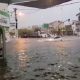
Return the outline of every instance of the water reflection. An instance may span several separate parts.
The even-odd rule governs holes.
[[[21,52],[22,50],[26,50],[27,46],[26,41],[25,39],[19,39],[15,42],[17,43],[13,46],[16,48],[17,52]]]
[[[57,53],[56,53],[58,60],[58,64],[57,68],[59,68],[55,70],[60,71],[68,70],[67,69],[67,64],[72,62],[69,61],[70,55],[66,49],[66,48],[70,47],[68,46],[70,45],[65,42],[57,42],[58,43],[55,43],[56,48],[57,46]]]
[[[25,51],[24,50],[22,51],[18,54],[19,68],[20,70],[25,71],[26,71],[28,60],[29,62],[29,58]]]
[[[20,39],[17,41],[15,46],[17,55],[18,67],[20,71],[26,71],[27,69],[27,63],[29,60],[29,58],[27,54],[27,47],[28,47],[26,43],[26,40],[24,39]]]
[[[11,45],[15,48],[10,55],[11,56],[9,60],[8,61],[9,63],[8,64],[11,69],[10,71],[11,71],[9,76],[12,76],[7,80],[78,80],[80,79],[79,74],[80,72],[80,66],[74,65],[72,64],[74,63],[76,63],[71,61],[73,60],[74,59],[75,61],[74,57],[72,57],[73,58],[72,60],[71,60],[71,56],[69,47],[71,47],[69,44],[69,41],[68,43],[63,41],[55,42],[45,42],[41,44],[39,42],[35,42],[37,41],[33,39],[32,38],[30,43],[27,42],[27,39],[20,39],[16,41],[14,45],[13,44]],[[77,79],[77,75],[79,78],[79,79]],[[72,47],[74,50],[75,48]],[[52,43],[54,44],[49,44]],[[80,61],[79,59],[78,61]],[[74,76],[75,74],[76,76]],[[2,80],[1,78],[0,80]],[[72,55],[73,56],[75,55]]]

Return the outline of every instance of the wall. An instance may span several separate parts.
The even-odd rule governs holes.
[[[9,37],[9,32],[7,28],[9,28],[9,15],[7,10],[8,8],[8,4],[4,3],[0,3],[0,27],[4,28],[5,32],[5,36],[8,41]]]

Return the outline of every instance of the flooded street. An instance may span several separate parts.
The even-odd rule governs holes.
[[[71,40],[61,41],[47,41],[41,42],[40,39],[18,39],[7,43],[7,47],[6,51],[7,51],[6,55],[6,59],[4,61],[0,61],[1,62],[3,62],[1,66],[0,64],[0,80],[80,80],[80,39]]]

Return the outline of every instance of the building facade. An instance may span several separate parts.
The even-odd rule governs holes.
[[[7,11],[8,4],[5,3],[0,3],[0,59],[3,59],[5,57],[5,52],[6,50],[5,49],[6,47],[5,47],[5,39],[7,39],[7,36],[8,36],[8,30],[9,30],[9,16]],[[5,38],[6,37],[6,38]]]
[[[55,34],[62,35],[64,35],[62,33],[63,31],[61,30],[65,27],[64,22],[60,21],[53,21],[55,22],[51,22],[49,25],[49,29],[50,33],[54,34],[55,36]]]
[[[72,24],[73,34],[76,35],[80,36],[80,21],[76,21],[74,20]]]
[[[7,40],[9,36],[9,15],[7,10],[8,4],[4,3],[0,3],[0,27],[3,28],[4,28],[5,32],[5,36]]]

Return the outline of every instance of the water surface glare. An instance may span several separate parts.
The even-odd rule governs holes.
[[[0,63],[0,80],[80,80],[80,39],[62,41],[47,41],[41,42],[40,39],[18,39],[7,43],[7,48],[6,59],[2,61],[0,61],[1,65]]]

